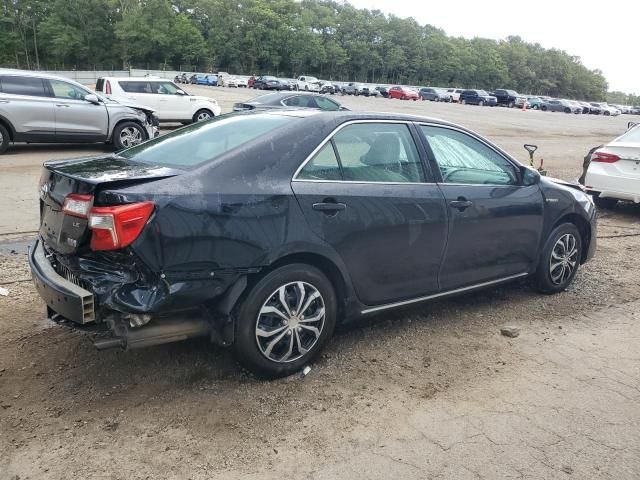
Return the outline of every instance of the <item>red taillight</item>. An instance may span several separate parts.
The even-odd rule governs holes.
[[[93,195],[70,194],[65,197],[63,208],[63,212],[69,215],[83,218],[87,218],[93,203]]]
[[[154,202],[148,201],[139,203],[116,206],[102,207],[93,207],[89,214],[89,227],[92,231],[91,244],[91,250],[114,250],[123,248],[135,241],[142,231],[154,209]]]
[[[621,159],[617,155],[596,151],[593,155],[591,159],[592,162],[610,163],[614,163]]]
[[[111,86],[109,81],[107,80],[105,84],[105,92],[103,92],[107,95],[110,95],[112,93],[111,90]]]

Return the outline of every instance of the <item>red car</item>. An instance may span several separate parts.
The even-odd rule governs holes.
[[[248,80],[247,84],[248,88],[253,88],[256,78],[255,76],[251,76]]]
[[[420,98],[418,93],[415,91],[406,87],[399,86],[395,86],[390,88],[388,92],[388,98],[393,99],[408,100],[412,100],[416,101]]]

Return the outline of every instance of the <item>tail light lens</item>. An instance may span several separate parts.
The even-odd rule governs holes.
[[[70,194],[65,198],[63,206],[63,212],[69,215],[82,218],[87,218],[93,203],[93,195]]]
[[[103,92],[107,95],[110,95],[112,93],[111,88],[110,81],[107,80],[105,86],[105,92]]]
[[[617,155],[596,151],[593,155],[591,159],[592,162],[610,163],[614,163],[621,159]]]
[[[147,201],[138,203],[124,205],[104,207],[92,207],[88,216],[89,227],[92,231],[91,244],[91,250],[114,250],[123,248],[134,242],[142,231],[154,209],[154,202]]]

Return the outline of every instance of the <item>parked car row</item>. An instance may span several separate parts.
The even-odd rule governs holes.
[[[137,145],[158,135],[159,120],[155,108],[137,102],[126,94],[116,100],[90,90],[86,87],[69,79],[40,72],[0,69],[0,153],[4,153],[11,143],[107,143],[119,150]],[[171,81],[160,80],[153,85],[158,89],[167,89],[164,83],[173,85]],[[151,79],[139,79],[145,82],[145,88],[151,88]]]

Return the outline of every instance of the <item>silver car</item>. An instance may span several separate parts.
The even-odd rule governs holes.
[[[6,152],[10,142],[49,143],[111,143],[118,149],[128,148],[158,135],[158,119],[153,110],[146,107],[134,105],[126,105],[100,96],[78,83],[65,78],[43,73],[4,69],[0,69],[0,153]]]

